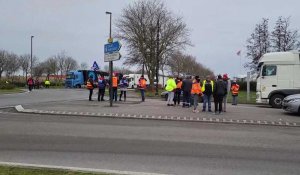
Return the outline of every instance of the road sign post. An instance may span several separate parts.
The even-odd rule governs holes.
[[[110,78],[110,90],[109,88],[110,96],[110,105],[112,108],[113,94],[112,83],[113,65],[113,61],[115,61],[120,60],[121,56],[121,54],[119,52],[122,46],[119,41],[112,42],[114,41],[110,38],[109,41],[110,41],[109,43],[104,45],[104,62],[109,62]]]

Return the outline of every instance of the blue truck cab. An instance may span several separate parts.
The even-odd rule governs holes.
[[[66,88],[80,88],[84,85],[86,85],[86,83],[89,77],[93,77],[93,80],[96,81],[98,80],[98,76],[101,75],[108,76],[108,73],[106,72],[97,71],[89,70],[73,70],[68,72],[67,72],[66,76],[65,85]]]

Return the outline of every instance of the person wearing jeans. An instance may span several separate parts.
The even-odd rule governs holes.
[[[209,75],[208,77],[207,75],[206,80],[204,80],[202,85],[203,101],[203,107],[202,111],[205,112],[206,110],[206,105],[208,105],[208,111],[211,112],[212,112],[211,109],[211,98],[213,91],[214,87],[214,83],[211,79]]]
[[[145,90],[147,86],[146,83],[147,80],[144,78],[144,75],[142,75],[139,80],[139,83],[138,88],[139,88],[141,93],[142,101],[143,103],[145,100]]]
[[[195,80],[194,78],[192,86],[191,94],[193,97],[193,101],[194,99],[193,103],[194,107],[193,111],[194,113],[198,113],[199,111],[197,110],[199,95],[201,95],[201,89],[199,76],[195,76]]]
[[[167,105],[170,106],[174,106],[174,105],[173,102],[174,104],[173,98],[174,100],[174,90],[176,90],[177,86],[175,81],[173,77],[171,76],[169,76],[169,79],[167,81],[167,85],[165,89],[167,92],[168,90],[168,94]]]
[[[183,109],[185,107],[190,107],[190,101],[191,95],[192,83],[191,76],[188,76],[185,80],[184,79],[182,83],[183,99],[183,107],[182,105]]]

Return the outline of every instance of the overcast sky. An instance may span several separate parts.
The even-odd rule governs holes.
[[[79,62],[86,62],[90,67],[95,59],[102,67],[108,63],[103,63],[103,46],[107,40],[109,31],[109,17],[105,15],[105,11],[111,11],[113,14],[113,20],[120,17],[122,9],[135,0],[0,0],[0,49],[4,49],[19,54],[30,53],[30,36],[34,34],[34,55],[43,60],[64,50]],[[245,42],[257,23],[264,17],[270,19],[270,27],[272,28],[278,16],[291,17],[291,28],[300,29],[300,13],[299,8],[300,4],[300,0],[187,0],[163,0],[172,13],[182,16],[187,25],[190,30],[190,35],[193,46],[186,49],[186,53],[196,56],[198,61],[213,70],[216,74],[221,73],[228,73],[232,76],[239,73],[239,57],[235,54],[242,49],[242,62],[246,62],[245,55]],[[119,66],[122,66],[122,60],[114,63]],[[126,54],[123,48],[122,55]],[[126,48],[126,42],[122,44]]]

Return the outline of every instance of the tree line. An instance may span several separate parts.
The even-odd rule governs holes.
[[[245,66],[252,70],[256,70],[258,65],[259,60],[265,53],[272,52],[282,52],[299,49],[300,47],[299,34],[297,29],[290,29],[290,17],[285,17],[279,16],[272,31],[269,30],[269,19],[263,18],[260,23],[256,24],[255,28],[246,42],[247,54],[247,58],[250,60]]]
[[[29,54],[18,55],[12,52],[7,51],[0,48],[0,80],[4,74],[13,81],[14,76],[17,72],[22,71],[23,76],[27,79],[28,75],[32,72],[32,76],[36,77],[40,77],[43,75],[65,75],[68,71],[73,70],[79,68],[79,66],[76,60],[70,56],[69,56],[63,51],[55,55],[48,57],[45,61],[41,61],[35,56],[33,56],[32,61],[32,71],[31,68],[31,55]],[[80,68],[84,69],[88,68],[86,63],[81,63]]]

